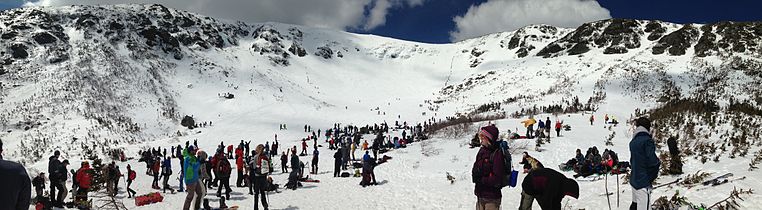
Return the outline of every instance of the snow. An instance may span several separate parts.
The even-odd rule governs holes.
[[[47,169],[47,157],[59,148],[75,167],[82,161],[80,143],[89,144],[104,140],[139,139],[135,141],[121,141],[117,147],[125,149],[128,156],[136,157],[139,150],[154,147],[166,148],[197,139],[202,150],[210,151],[221,142],[236,144],[241,140],[251,140],[253,145],[269,142],[277,135],[282,149],[297,145],[308,134],[301,131],[304,124],[325,130],[335,124],[362,126],[399,121],[412,125],[433,117],[439,120],[457,113],[469,113],[480,105],[522,95],[531,97],[511,104],[505,104],[495,113],[511,113],[526,108],[558,104],[577,95],[583,103],[597,91],[606,92],[606,97],[597,112],[563,115],[536,115],[540,119],[562,120],[573,128],[544,145],[541,152],[534,151],[534,140],[516,140],[514,145],[524,147],[547,167],[553,168],[573,157],[575,150],[597,146],[601,152],[607,148],[617,152],[621,160],[629,159],[628,144],[633,129],[626,124],[635,109],[654,108],[658,95],[667,85],[659,83],[663,73],[685,96],[701,91],[693,86],[699,79],[694,62],[718,67],[724,60],[716,57],[694,58],[690,49],[685,56],[651,55],[650,47],[655,43],[642,37],[643,47],[620,55],[603,55],[599,48],[579,56],[563,56],[547,59],[533,56],[544,46],[573,30],[560,28],[557,33],[544,34],[531,25],[522,31],[499,33],[451,44],[424,44],[381,37],[276,23],[245,25],[250,32],[261,26],[272,27],[285,37],[282,41],[285,50],[293,43],[300,43],[307,51],[305,58],[290,54],[288,66],[273,65],[267,56],[251,50],[253,45],[269,46],[270,42],[249,36],[237,38],[238,44],[204,50],[197,46],[182,46],[183,60],[174,60],[170,54],[154,54],[132,50],[125,41],[110,45],[102,36],[95,36],[99,43],[89,43],[84,32],[72,27],[64,27],[73,47],[70,60],[56,65],[34,59],[28,66],[43,66],[41,70],[34,68],[15,74],[25,79],[0,78],[4,85],[9,81],[20,86],[3,90],[0,113],[10,113],[1,137],[6,145],[5,158],[24,161],[31,175]],[[467,144],[481,122],[456,136],[437,136],[385,154],[394,158],[375,169],[380,185],[362,188],[358,178],[332,178],[333,152],[321,141],[319,183],[303,183],[306,187],[269,195],[271,209],[473,209],[476,202],[469,172],[478,149],[469,149]],[[688,157],[683,170],[690,175],[700,170],[718,175],[730,171],[746,179],[700,191],[681,187],[656,189],[652,197],[671,196],[677,189],[691,201],[710,205],[726,197],[733,187],[760,189],[758,171],[748,171],[748,158],[730,159],[723,155],[719,162],[702,162]],[[140,127],[141,133],[132,135],[105,129],[96,120],[83,116],[83,112],[93,111],[92,101],[117,109],[106,112],[122,115]],[[565,209],[606,209],[603,181],[580,181],[580,199],[564,198]],[[166,194],[165,202],[139,207],[125,197],[125,186],[122,182],[118,198],[130,209],[180,209],[186,194]],[[132,187],[140,194],[150,193],[151,178],[145,175],[144,164],[131,160],[117,163],[124,174],[129,163],[139,176]],[[526,42],[535,47],[526,58],[518,58],[516,50],[499,46],[518,33],[542,38],[531,39]],[[47,138],[49,143],[37,145],[44,152],[38,160],[22,159],[24,154],[13,153],[23,141]],[[244,188],[235,188],[228,205],[239,205],[243,209],[252,209],[253,199]],[[509,209],[519,205],[520,188],[503,188],[502,208]],[[26,132],[14,123],[31,118],[20,108],[28,108],[30,113],[39,115],[43,125]],[[509,118],[495,121],[502,134],[512,131],[524,132],[519,119]],[[197,122],[213,122],[213,126],[189,130],[180,126],[176,119],[191,114]],[[144,9],[140,4],[105,7],[117,16]],[[617,209],[628,209],[631,190],[621,179],[619,188],[621,205]],[[324,59],[313,54],[323,45],[343,54],[343,58]],[[748,84],[737,70],[729,75],[737,79],[723,91],[731,92]],[[759,194],[744,196],[743,209],[752,209],[762,204]],[[275,161],[273,179],[282,186],[286,183],[287,174],[280,174],[280,161]],[[50,13],[70,13],[88,9],[74,6],[61,9],[43,8]],[[601,122],[606,113],[623,123],[608,129]],[[290,28],[305,32],[301,41],[290,36]],[[513,153],[514,168],[518,168],[522,150]],[[163,115],[167,108],[176,108],[174,120]],[[615,191],[616,177],[608,177],[609,192]],[[463,90],[447,92],[442,90],[449,86],[463,85]],[[604,146],[605,138],[614,132],[613,146]],[[676,176],[660,176],[657,183],[673,181]],[[677,24],[668,24],[668,33],[682,27]],[[234,24],[230,21],[212,20],[203,23]],[[453,185],[445,178],[448,172],[457,179]],[[595,125],[589,126],[589,114],[595,114]],[[207,197],[215,206],[217,200],[211,191]],[[177,159],[172,159],[175,173],[180,171]],[[471,55],[472,48],[485,52],[479,56]],[[226,93],[235,94],[233,100],[218,96]],[[474,59],[482,61],[476,68],[469,67]],[[71,139],[92,135],[96,136],[76,142]],[[82,87],[69,95],[64,89]],[[170,183],[176,187],[178,177],[174,174]],[[284,122],[290,130],[275,129]],[[307,164],[312,157],[300,157]],[[230,181],[235,185],[236,176],[234,172]],[[738,98],[751,98],[747,92]],[[39,54],[45,49],[38,47],[35,52]],[[82,76],[96,77],[86,81]]]

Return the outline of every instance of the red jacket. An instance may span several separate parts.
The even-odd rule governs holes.
[[[90,165],[85,165],[77,171],[76,180],[78,183],[80,188],[88,189],[91,187],[92,177],[91,170],[89,166]]]
[[[227,148],[228,153],[229,152],[232,152],[233,150],[233,145],[229,145]]]
[[[555,125],[556,130],[557,129],[561,129],[562,125],[560,121],[557,121]]]
[[[238,156],[237,161],[236,159],[237,170],[239,171],[243,171],[244,167],[244,161],[242,156]]]
[[[243,148],[236,148],[235,153],[236,156],[238,157],[242,157],[244,153]]]

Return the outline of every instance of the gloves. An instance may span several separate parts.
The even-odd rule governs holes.
[[[475,183],[480,183],[482,176],[481,170],[477,167],[474,167],[472,170],[472,182]]]

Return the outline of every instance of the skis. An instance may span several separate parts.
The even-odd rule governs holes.
[[[679,182],[683,179],[681,178],[679,178],[675,180],[674,181],[662,184],[655,187],[652,189],[656,189],[662,187],[667,186],[678,183]]]
[[[306,180],[299,180],[302,182],[307,182],[316,183],[320,183],[320,180],[308,179]]]
[[[723,175],[710,180],[708,180],[701,183],[705,186],[710,185],[718,185],[720,184],[715,184],[721,182],[726,179],[733,176],[733,174],[731,173],[727,173]]]
[[[695,191],[700,191],[704,190],[720,185],[737,181],[744,180],[746,179],[746,175],[742,177],[733,179],[721,179],[711,183],[711,185],[708,185],[698,189]]]

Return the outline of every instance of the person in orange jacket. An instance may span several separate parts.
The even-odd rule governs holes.
[[[93,172],[88,162],[85,161],[81,163],[81,168],[77,172],[77,174],[75,178],[78,184],[79,184],[76,197],[75,202],[83,202],[88,200],[87,194],[91,186],[92,180],[92,174]]]
[[[362,149],[364,150],[368,150],[368,144],[367,140],[364,140],[364,143],[362,145]]]

